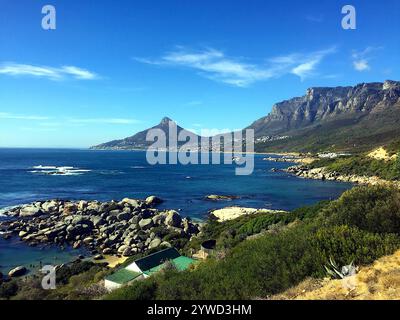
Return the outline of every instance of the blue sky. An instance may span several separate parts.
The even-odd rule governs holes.
[[[400,2],[396,0],[343,1],[327,0],[323,1],[209,0],[173,0],[69,1],[0,0],[0,147],[85,147],[110,140],[128,136],[158,123],[162,117],[169,116],[188,129],[240,129],[268,113],[275,102],[302,95],[309,86],[324,86],[352,85],[362,82],[382,81],[386,79],[400,80],[399,58],[400,54]],[[341,7],[350,3],[357,9],[357,30],[342,30],[341,25]],[[48,3],[56,7],[56,30],[42,30],[42,7]]]

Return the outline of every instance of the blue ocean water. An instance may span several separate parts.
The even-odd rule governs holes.
[[[137,151],[104,151],[69,149],[0,149],[0,208],[41,200],[52,199],[90,200],[94,199],[102,201],[119,200],[125,197],[136,198],[144,198],[150,195],[156,195],[165,200],[160,208],[180,209],[182,215],[202,220],[211,209],[234,205],[289,210],[322,200],[335,198],[352,186],[347,183],[301,179],[282,172],[271,172],[272,168],[282,169],[292,164],[263,161],[264,155],[255,155],[255,168],[253,174],[248,176],[235,176],[235,165],[148,165],[145,152]],[[14,266],[23,264],[27,266],[48,260],[63,263],[75,257],[78,253],[56,248],[32,248],[15,240],[7,241],[0,239],[0,270],[6,272]],[[240,197],[231,201],[211,202],[203,199],[208,194],[231,195]],[[66,174],[58,175],[45,174],[57,170]]]
[[[105,151],[62,149],[0,149],[0,208],[41,200],[58,198],[59,199],[87,200],[94,199],[102,201],[119,200],[125,197],[144,198],[150,195],[156,195],[165,200],[162,207],[181,210],[181,214],[197,218],[203,218],[210,209],[233,205],[289,210],[325,199],[335,198],[352,185],[345,183],[302,179],[280,172],[270,172],[271,168],[285,168],[292,164],[271,162],[262,160],[266,155],[255,155],[255,168],[253,174],[248,176],[235,176],[235,165],[148,165],[144,151]],[[203,199],[208,194],[233,195],[241,198],[227,202],[211,202]],[[44,172],[54,170],[54,167],[67,167],[64,175],[49,175]]]

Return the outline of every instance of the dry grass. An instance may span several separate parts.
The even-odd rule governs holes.
[[[103,259],[95,261],[92,262],[99,263],[108,263],[108,265],[110,268],[114,268],[119,265],[125,262],[128,258],[129,257],[119,257],[111,255],[105,255]]]
[[[398,156],[394,155],[390,156],[388,152],[382,147],[379,147],[368,154],[368,157],[379,160],[384,160],[386,161],[393,160]]]
[[[395,254],[380,258],[371,265],[363,268],[353,277],[346,278],[343,280],[332,280],[326,279],[322,280],[312,279],[307,279],[295,287],[288,290],[283,293],[271,297],[272,300],[348,300],[396,300],[400,299],[400,249]]]

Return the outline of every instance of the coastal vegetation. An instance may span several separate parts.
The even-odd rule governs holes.
[[[29,275],[28,277],[11,279],[12,281],[0,283],[0,299],[27,300],[80,300],[100,298],[106,293],[105,288],[100,284],[101,280],[111,271],[103,264],[99,264],[88,261],[80,261],[78,260],[70,264],[64,265],[57,269],[56,276],[56,290],[44,290],[41,285],[43,275],[41,273]]]
[[[345,279],[345,283],[342,279],[319,279],[307,278],[298,285],[270,298],[272,300],[290,300],[294,299],[299,300],[398,300],[400,296],[400,275],[398,267],[400,262],[400,249],[392,255],[382,257],[370,265],[360,268],[356,274]]]
[[[180,272],[169,270],[148,279],[117,290],[108,295],[106,299],[142,299],[143,297],[155,299],[247,299],[270,296],[292,287],[308,277],[320,278],[326,276],[325,266],[331,257],[340,265],[346,265],[352,261],[359,266],[371,263],[379,257],[390,254],[400,247],[400,229],[398,223],[400,212],[400,190],[392,188],[374,186],[376,187],[357,187],[343,194],[340,199],[291,212],[288,217],[280,216],[265,219],[261,216],[245,217],[222,223],[212,222],[208,224],[205,230],[207,236],[219,235],[217,242],[219,249],[214,256],[197,266],[195,270]],[[257,237],[247,237],[263,228],[268,229]],[[230,230],[241,230],[234,235]]]
[[[357,267],[370,264],[380,257],[391,254],[400,248],[400,190],[395,188],[380,186],[364,186],[354,188],[344,193],[339,199],[332,201],[325,201],[288,212],[247,215],[231,220],[220,222],[210,218],[203,226],[200,233],[182,244],[181,253],[189,255],[198,250],[202,242],[209,239],[216,239],[216,247],[209,257],[189,270],[180,272],[173,268],[168,268],[142,281],[138,281],[109,293],[104,290],[102,279],[113,271],[106,264],[80,261],[65,265],[57,271],[57,290],[42,290],[40,282],[42,278],[38,275],[15,279],[0,284],[0,299],[133,299],[137,300],[160,299],[242,299],[265,298],[278,294],[297,285],[306,279],[320,279],[328,276],[325,267],[333,259],[340,266],[348,265],[352,261]],[[156,249],[132,255],[124,264],[150,253]]]
[[[396,158],[389,160],[381,160],[372,158],[362,154],[348,157],[342,157],[335,159],[320,159],[310,164],[310,169],[323,167],[331,172],[335,172],[341,175],[375,176],[387,180],[400,180],[400,152],[398,152]]]

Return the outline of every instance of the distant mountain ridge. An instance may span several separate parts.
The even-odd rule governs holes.
[[[383,83],[366,83],[351,87],[336,87],[330,88],[322,87],[312,88],[308,89],[306,95],[281,102],[274,105],[270,114],[256,121],[249,128],[255,129],[255,135],[268,134],[285,133],[320,122],[334,120],[345,117],[358,118],[372,112],[378,112],[399,102],[400,94],[400,82],[390,81],[386,81]]]
[[[148,147],[152,145],[155,141],[146,141],[146,137],[149,131],[155,129],[159,129],[163,131],[166,135],[168,143],[169,128],[170,130],[169,124],[176,125],[177,132],[178,136],[180,133],[194,136],[199,137],[194,132],[188,131],[176,124],[177,123],[168,117],[164,117],[157,125],[150,128],[137,133],[135,135],[119,140],[115,140],[98,145],[91,147],[91,149],[103,149],[122,150],[139,149],[143,149]],[[179,142],[178,145],[184,144],[186,142]]]
[[[388,80],[383,83],[362,83],[353,87],[313,88],[308,89],[305,95],[281,102],[274,105],[270,114],[256,121],[247,128],[254,129],[256,137],[285,135],[288,139],[258,144],[255,150],[262,151],[272,150],[289,151],[316,151],[320,149],[361,149],[385,143],[400,136],[400,82]]]
[[[268,115],[257,120],[245,129],[254,129],[256,140],[255,151],[262,152],[284,152],[288,151],[313,152],[331,150],[352,151],[367,150],[372,147],[385,144],[400,138],[400,82],[388,80],[384,82],[364,83],[355,86],[339,87],[321,87],[309,88],[304,96],[290,99],[275,104]],[[144,149],[154,142],[146,142],[146,135],[150,129],[161,129],[168,135],[168,121],[174,121],[165,116],[159,124],[151,128],[140,132],[130,137],[105,143],[92,147],[92,149]],[[195,136],[200,137],[177,125],[178,134],[182,131]]]

